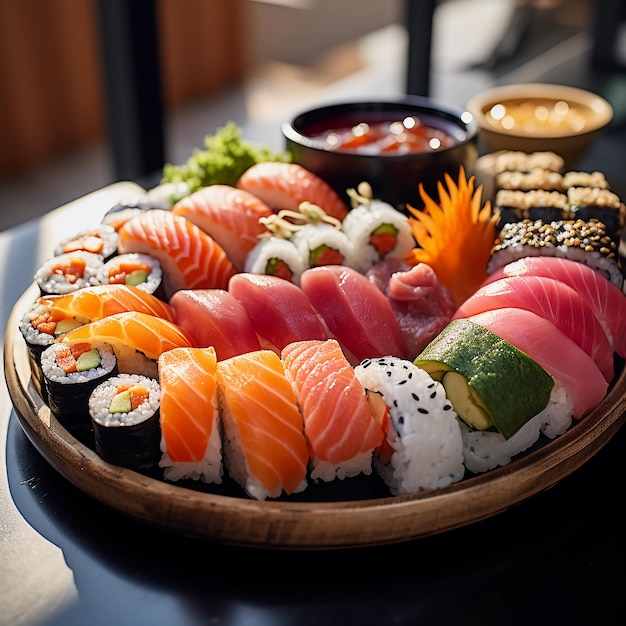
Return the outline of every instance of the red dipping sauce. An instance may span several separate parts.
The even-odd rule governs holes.
[[[338,126],[319,134],[308,134],[314,139],[323,141],[326,149],[337,151],[372,155],[379,154],[402,154],[435,151],[447,148],[456,144],[457,140],[452,134],[441,128],[429,125],[418,117],[409,115],[403,118],[399,116],[395,119],[380,121],[373,120],[360,122],[352,125]]]

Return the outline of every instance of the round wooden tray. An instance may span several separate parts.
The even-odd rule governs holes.
[[[304,492],[296,499],[292,497],[277,501],[255,501],[243,495],[215,493],[202,486],[180,486],[104,462],[93,450],[79,442],[54,419],[38,391],[38,383],[32,377],[28,350],[18,328],[18,321],[39,294],[34,284],[22,296],[13,309],[5,333],[4,365],[8,389],[23,430],[39,451],[55,469],[85,493],[111,507],[142,522],[196,538],[236,545],[289,549],[326,549],[370,546],[406,541],[439,533],[470,524],[497,514],[552,486],[573,472],[599,451],[619,429],[626,418],[626,374],[622,366],[605,399],[588,415],[563,435],[552,441],[547,440],[527,454],[508,465],[443,488],[414,495],[392,497],[366,484],[375,482],[374,477],[364,477],[364,482],[336,481]]]

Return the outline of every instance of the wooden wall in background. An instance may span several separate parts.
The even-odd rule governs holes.
[[[104,138],[106,133],[106,114],[97,5],[95,0],[1,0],[0,5],[0,178],[21,173],[59,155]],[[244,77],[247,63],[246,34],[246,0],[157,0],[164,106],[166,113],[195,98],[206,96]]]

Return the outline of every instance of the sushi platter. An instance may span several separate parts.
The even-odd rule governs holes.
[[[305,293],[325,321],[324,336],[314,338],[313,322],[320,323],[315,314],[307,339],[293,340],[278,348],[278,338],[269,339],[263,328],[255,327],[245,348],[238,346],[239,353],[227,356],[221,351],[232,348],[235,340],[246,341],[242,318],[238,318],[237,331],[229,330],[227,340],[222,343],[207,334],[210,324],[197,324],[196,310],[198,306],[206,307],[208,300],[196,297],[196,290],[208,296],[209,285],[185,283],[189,279],[168,257],[169,249],[159,250],[160,256],[153,266],[145,265],[143,257],[151,256],[143,243],[138,248],[118,249],[133,282],[123,288],[138,297],[135,283],[145,283],[151,292],[142,294],[133,307],[123,312],[104,312],[104,306],[86,323],[85,314],[73,312],[74,325],[63,329],[46,349],[35,352],[30,336],[24,329],[24,320],[31,320],[41,313],[40,307],[77,306],[72,294],[45,292],[56,287],[38,275],[14,306],[5,333],[4,367],[8,388],[19,422],[27,436],[52,467],[86,494],[106,505],[140,522],[171,532],[207,541],[233,545],[295,550],[331,549],[372,546],[413,540],[453,530],[496,515],[551,487],[567,477],[602,449],[626,420],[626,374],[623,355],[622,318],[613,316],[607,323],[613,328],[616,348],[609,344],[599,323],[588,309],[589,327],[601,334],[607,346],[593,347],[594,361],[578,347],[573,348],[581,363],[591,362],[590,370],[596,378],[588,378],[590,391],[573,388],[570,373],[552,377],[516,346],[515,331],[498,326],[499,318],[479,309],[467,313],[467,318],[486,319],[494,326],[482,326],[466,319],[452,319],[452,313],[464,311],[463,307],[480,306],[480,299],[471,300],[467,291],[460,293],[454,309],[449,307],[447,317],[433,336],[422,340],[418,347],[416,334],[411,335],[411,346],[405,349],[401,334],[393,335],[392,348],[378,347],[370,336],[360,342],[367,349],[380,354],[359,354],[359,342],[351,343],[351,337],[342,334],[342,328],[331,327],[332,315],[324,316],[327,300],[338,301],[343,294],[338,291],[329,299],[327,289],[336,289],[335,281],[354,286],[353,297],[345,300],[357,301],[365,289],[369,303],[382,298],[372,278],[364,279],[368,264],[376,265],[377,261],[351,257],[349,249],[341,263],[334,261],[309,269],[290,265],[294,271],[287,281],[276,275],[286,299],[293,303]],[[342,465],[339,461],[328,475],[330,461],[319,462],[321,455],[316,456],[313,435],[300,433],[289,448],[289,455],[295,457],[299,445],[303,455],[303,473],[312,470],[308,482],[298,476],[288,489],[286,481],[274,492],[260,483],[256,476],[242,476],[253,464],[251,455],[243,466],[238,457],[240,449],[236,447],[242,434],[236,421],[244,418],[236,412],[240,402],[237,386],[245,376],[246,368],[257,358],[260,365],[253,376],[259,376],[259,387],[266,390],[268,399],[272,394],[294,397],[287,408],[281,409],[280,419],[286,421],[289,414],[298,424],[296,430],[302,427],[301,420],[305,422],[306,378],[316,376],[312,367],[299,383],[298,370],[306,370],[314,361],[299,360],[313,346],[316,353],[328,350],[328,362],[343,372],[347,371],[351,385],[357,385],[368,421],[380,410],[380,398],[397,393],[394,402],[403,406],[405,399],[397,390],[407,382],[394,367],[398,365],[411,372],[408,377],[415,386],[422,375],[424,387],[411,387],[413,399],[425,398],[427,388],[430,400],[423,400],[417,412],[437,414],[442,421],[452,415],[455,436],[461,442],[462,432],[490,430],[501,439],[513,441],[518,432],[535,418],[546,419],[547,428],[556,428],[545,415],[559,412],[558,398],[565,397],[567,423],[551,436],[537,426],[537,438],[511,455],[512,459],[498,462],[487,468],[473,469],[466,455],[463,466],[463,448],[460,444],[455,453],[462,456],[456,470],[443,469],[435,481],[409,484],[398,481],[393,472],[361,470],[351,472],[353,460],[365,454],[366,466],[372,464],[372,450],[357,453]],[[475,422],[461,428],[456,417],[464,407],[451,400],[452,387],[445,389],[449,396],[445,397],[442,374],[436,377],[439,365],[436,339],[446,333],[447,342],[455,333],[470,332],[484,342],[492,341],[501,355],[503,346],[496,327],[513,338],[506,344],[507,358],[534,373],[536,384],[528,385],[537,408],[525,409],[515,392],[515,384],[507,385],[507,412],[494,411],[486,418],[482,412],[478,419],[493,419],[486,423]],[[174,368],[191,354],[199,358],[200,350],[206,367],[213,367],[213,390],[203,387],[205,396],[215,396],[214,414],[218,415],[218,386],[219,392],[220,435],[214,428],[212,441],[209,426],[204,434],[205,457],[191,459],[187,464],[176,459],[171,439],[167,440],[167,428],[173,427],[167,422],[165,400],[173,407]],[[69,404],[63,392],[57,393],[58,382],[51,372],[57,364],[48,365],[49,352],[64,353],[58,360],[59,367],[74,346],[88,345],[75,355],[77,361],[86,356],[99,359],[97,365],[85,368],[102,369],[99,358],[104,358],[103,346],[93,349],[97,342],[89,343],[91,335],[98,337],[105,327],[109,333],[113,326],[118,337],[106,348],[115,355],[105,381],[90,393],[89,408],[93,422],[88,416],[89,433],[76,428],[74,416],[78,396],[69,395]],[[131,403],[129,393],[149,392],[136,382],[140,371],[146,374],[146,380],[160,379],[160,419],[157,407],[144,422],[150,425],[151,444],[144,458],[143,452],[126,454],[126,438],[120,439],[119,450],[116,438],[121,430],[109,427],[106,416],[121,413],[133,414],[135,406],[121,409],[122,401]],[[192,222],[198,207],[184,199],[168,211],[153,207],[137,216],[122,218],[123,211],[111,213],[112,219],[120,218],[119,233],[124,232],[131,245],[144,234],[136,234],[125,223],[146,225],[151,219],[153,232],[163,232],[176,223],[200,239],[203,245],[212,245]],[[238,234],[223,246],[231,253],[218,252],[225,279],[210,291],[220,299],[210,307],[219,310],[231,306],[235,296],[248,292],[266,281],[251,280],[250,276],[264,273],[231,266],[228,257],[234,258],[244,241]],[[125,381],[111,391],[102,422],[98,422],[92,410],[92,400],[108,382],[121,378],[122,374],[136,377],[132,383]],[[229,470],[222,473],[221,460],[218,474],[210,474],[216,469],[205,465],[216,437],[222,438]],[[392,404],[386,399],[386,414],[396,437],[403,437],[405,422],[412,425],[409,408],[397,418],[393,417]],[[148,321],[153,335],[159,339],[143,345],[140,340],[128,338],[132,329]],[[386,453],[384,446],[387,434],[382,434],[382,417],[371,428],[381,430],[375,452],[382,465],[392,462],[382,460]],[[533,283],[530,279],[507,275],[494,282],[526,287]],[[280,213],[276,219],[258,219],[258,223],[271,225],[275,233],[288,224]],[[332,215],[324,216],[326,226],[345,219],[345,207],[339,205]],[[461,177],[454,193],[473,192],[473,186],[463,187]],[[262,334],[266,344],[274,344],[274,350],[261,348],[256,339]],[[551,279],[540,276],[532,278],[545,289]],[[534,314],[529,308],[519,320],[531,319],[526,326],[531,327]],[[493,226],[493,218],[481,210],[482,223]],[[356,399],[346,412],[354,420],[357,413]],[[511,422],[508,415],[525,411],[529,414],[519,416],[519,423]],[[619,310],[623,311],[620,290],[611,286],[613,298],[618,293]],[[558,289],[573,302],[569,287],[562,285]],[[518,221],[517,208],[509,207],[511,221]],[[256,403],[256,420],[267,408]],[[390,388],[376,385],[384,379],[394,381]],[[431,198],[427,198],[427,209],[438,210]],[[355,321],[348,334],[356,335],[359,331]],[[92,293],[90,285],[77,290],[83,294]],[[417,358],[389,356],[396,354],[417,354]],[[388,226],[396,216],[385,215],[384,222]],[[185,405],[185,398],[179,393],[175,403]],[[358,265],[359,270],[346,269],[349,261]],[[386,313],[388,304],[386,300],[377,308]],[[256,243],[256,237],[250,237],[248,252]],[[326,411],[336,410],[332,402],[324,405]],[[552,332],[552,322],[544,321],[547,332]],[[327,240],[319,248],[335,246]],[[418,262],[422,251],[413,248]],[[554,355],[545,357],[553,367]],[[282,265],[288,265],[290,257],[284,256]],[[376,317],[378,325],[384,327],[382,317]],[[106,290],[109,286],[95,285],[96,289]],[[151,314],[140,311],[153,306]],[[193,376],[195,370],[188,369],[187,377]],[[141,427],[144,418],[140,418],[135,425]],[[341,382],[341,389],[347,388],[349,383]],[[376,402],[367,395],[380,396]],[[395,273],[408,274],[409,268]],[[87,268],[92,258],[82,263]],[[504,261],[498,270],[509,266]],[[114,231],[112,220],[106,224]],[[438,306],[444,306],[445,300],[439,300]],[[65,254],[59,249],[57,259]],[[102,270],[95,267],[93,276]],[[510,253],[503,244],[504,255]],[[298,289],[291,281],[299,281]],[[217,266],[214,253],[212,264]],[[392,318],[390,328],[397,322]],[[298,315],[305,315],[302,307]],[[142,408],[144,400],[137,400]],[[230,290],[235,285],[240,291]],[[120,376],[115,376],[118,365]],[[477,293],[475,284],[471,293]],[[202,313],[208,316],[208,307]],[[245,255],[240,255],[242,265]],[[596,276],[591,282],[599,282]]]
[[[55,419],[41,397],[38,383],[32,375],[29,354],[18,328],[18,321],[38,292],[33,284],[16,304],[8,323],[5,341],[5,369],[8,387],[21,425],[31,442],[56,470],[85,493],[106,505],[143,523],[199,539],[237,545],[284,549],[327,549],[371,546],[413,540],[468,525],[498,514],[563,480],[601,450],[626,420],[626,374],[623,365],[607,395],[595,409],[563,435],[523,455],[507,465],[443,488],[411,495],[387,496],[374,485],[355,483],[355,494],[347,483],[340,484],[338,489],[319,490],[315,498],[305,491],[300,497],[277,501],[259,501],[235,495],[226,495],[197,487],[183,487],[103,461],[94,450],[82,444]]]

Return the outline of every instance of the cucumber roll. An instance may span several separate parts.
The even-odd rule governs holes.
[[[128,253],[114,256],[103,264],[98,274],[99,284],[121,284],[130,285],[157,297],[162,296],[162,267],[159,259],[151,255],[143,253]]]
[[[66,294],[87,286],[99,285],[98,273],[104,262],[102,255],[80,250],[51,257],[42,263],[37,270],[34,277],[42,295]]]
[[[102,256],[105,261],[116,253],[118,242],[118,233],[111,225],[102,225],[97,228],[81,232],[73,236],[66,239],[57,245],[54,252],[54,256],[80,251],[84,251]]]
[[[277,236],[270,236],[260,240],[247,256],[244,267],[244,272],[276,276],[288,280],[298,285],[301,275],[306,268],[304,260],[297,247],[290,241]]]
[[[161,455],[160,448],[161,433],[159,421],[160,417],[160,385],[155,379],[136,374],[118,374],[99,384],[90,395],[88,406],[93,428],[96,453],[105,461],[134,470],[148,469],[157,465]]]
[[[48,404],[52,414],[67,430],[83,443],[89,444],[93,443],[93,432],[88,407],[90,394],[98,384],[117,373],[117,361],[112,345],[105,343],[94,343],[85,342],[72,344],[54,343],[43,351],[41,358],[41,366]]]

